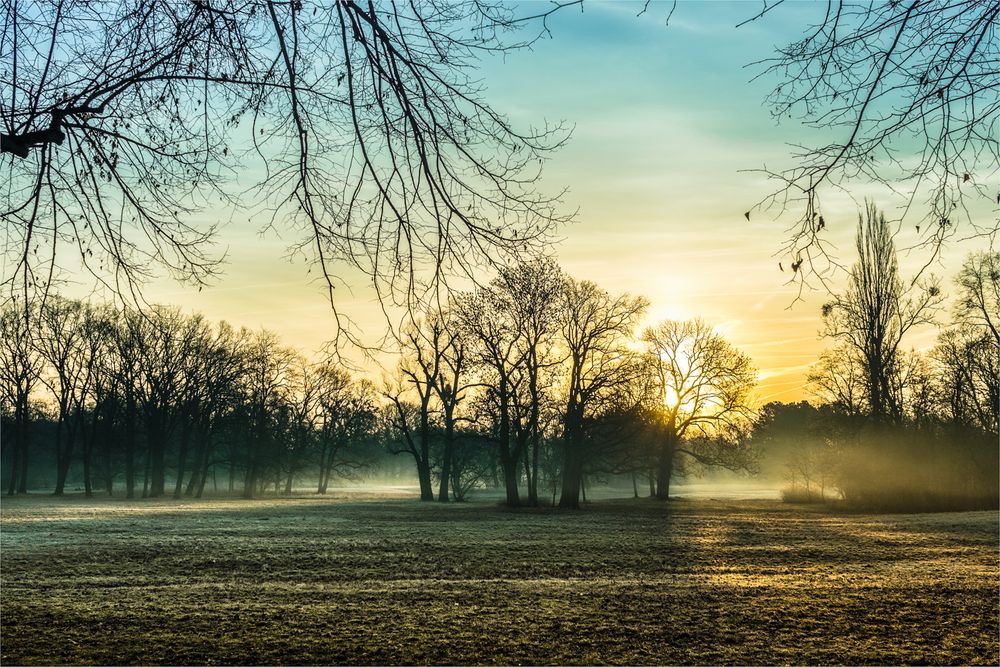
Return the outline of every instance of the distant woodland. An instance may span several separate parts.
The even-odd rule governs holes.
[[[81,491],[135,497],[282,494],[309,488],[321,494],[339,480],[365,478],[399,469],[399,458],[411,462],[422,500],[461,501],[476,487],[503,488],[507,505],[580,507],[589,483],[628,479],[635,494],[668,499],[672,480],[716,468],[782,478],[790,501],[841,500],[863,506],[933,508],[997,505],[997,438],[1000,395],[1000,255],[986,252],[970,254],[951,283],[953,306],[944,310],[945,289],[934,279],[913,282],[901,276],[886,220],[872,208],[858,221],[857,256],[845,288],[822,308],[822,327],[831,344],[809,373],[810,402],[756,404],[756,371],[751,361],[705,321],[663,321],[638,330],[649,303],[643,297],[610,293],[594,283],[566,275],[553,260],[541,258],[503,268],[490,283],[453,297],[405,327],[398,336],[398,366],[376,381],[353,373],[333,359],[310,360],[268,331],[251,331],[165,306],[139,310],[49,296],[43,300],[7,304],[0,321],[4,482],[7,493]],[[947,318],[933,350],[905,350],[903,338],[912,328],[936,322]]]

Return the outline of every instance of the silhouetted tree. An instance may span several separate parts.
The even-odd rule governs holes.
[[[865,390],[865,371],[861,363],[846,345],[841,344],[820,354],[819,360],[811,366],[807,374],[807,385],[812,393],[820,402],[834,406],[840,412],[849,415],[862,415],[868,412],[867,394]]]
[[[997,434],[1000,427],[1000,332],[1000,255],[994,251],[970,254],[955,280],[959,288],[955,309],[955,323],[940,335],[933,356],[938,366],[942,397],[941,401],[947,421]]]
[[[516,27],[542,22],[538,16],[520,17],[503,2],[432,0],[418,3],[292,2],[221,0],[177,4],[140,0],[118,0],[96,4],[55,0],[26,0],[5,5],[0,60],[11,65],[0,71],[0,87],[12,93],[3,97],[0,155],[9,184],[4,212],[12,270],[2,278],[10,287],[27,290],[47,282],[48,266],[74,251],[85,268],[111,288],[127,294],[161,267],[177,278],[203,283],[218,267],[211,245],[215,228],[196,223],[197,201],[206,199],[264,209],[267,223],[302,232],[301,250],[311,253],[331,289],[339,272],[353,266],[369,277],[382,298],[419,297],[418,267],[425,262],[469,274],[476,265],[541,248],[560,219],[553,199],[534,191],[540,159],[566,137],[561,126],[520,132],[482,99],[473,70],[479,55],[527,47],[538,35],[516,36]],[[250,200],[228,188],[232,174],[264,173]],[[426,276],[432,289],[448,275],[438,269]]]
[[[473,457],[465,456],[459,464],[459,474],[453,472],[457,445],[458,408],[474,382],[470,377],[466,347],[458,333],[459,325],[453,313],[446,309],[442,312],[430,313],[425,320],[425,328],[430,328],[434,353],[439,359],[437,378],[433,387],[440,405],[444,431],[442,446],[438,501],[449,502],[451,489],[458,500],[464,497],[472,481]],[[439,328],[441,333],[435,333]]]
[[[545,376],[549,370],[556,372],[563,359],[562,351],[558,349],[561,299],[565,277],[556,262],[550,258],[539,258],[528,262],[522,262],[502,269],[490,287],[500,292],[502,303],[506,305],[508,325],[515,329],[521,362],[518,366],[519,381],[512,385],[520,390],[513,395],[512,430],[518,449],[522,454],[529,506],[539,505],[538,486],[539,462],[542,435],[541,414],[546,397]]]
[[[42,370],[42,360],[35,337],[39,334],[38,310],[35,304],[12,301],[0,311],[0,400],[3,414],[13,417],[13,438],[4,437],[5,444],[10,444],[12,452],[8,488],[8,495],[27,492],[27,475],[30,450],[30,423],[31,419],[30,398]]]
[[[402,357],[399,366],[400,380],[386,390],[386,397],[396,406],[396,422],[406,450],[413,456],[416,464],[422,501],[430,501],[434,499],[432,483],[431,454],[433,432],[432,423],[435,409],[434,400],[438,393],[444,353],[450,344],[451,338],[442,319],[432,314],[430,317],[415,321],[404,330],[400,342]],[[405,393],[415,397],[411,409],[403,406]]]
[[[829,2],[813,6],[817,18],[794,42],[778,49],[776,56],[756,63],[778,83],[768,99],[777,118],[797,115],[822,138],[796,151],[790,168],[770,173],[782,186],[761,203],[785,207],[801,205],[799,222],[786,247],[797,268],[825,250],[824,230],[829,222],[822,216],[821,193],[858,181],[882,183],[907,197],[907,210],[918,207],[923,215],[917,228],[924,242],[936,246],[955,233],[959,216],[967,217],[966,233],[985,233],[997,228],[968,213],[968,198],[992,200],[998,196],[989,177],[1000,164],[998,81],[1000,77],[1000,10],[996,3],[967,0],[946,3],[898,0],[876,3]],[[781,2],[764,1],[762,10],[746,22],[777,12]]]
[[[994,251],[973,253],[965,261],[956,279],[959,289],[956,305],[956,316],[959,321],[983,329],[984,333],[990,336],[995,347],[1000,353],[1000,253]]]
[[[46,368],[41,377],[42,383],[48,388],[56,403],[57,415],[55,446],[57,471],[54,495],[63,495],[81,425],[83,407],[91,378],[90,371],[92,362],[86,340],[87,307],[80,302],[52,296],[43,303],[40,310],[38,343],[40,352],[46,363]]]
[[[431,424],[428,410],[420,404],[406,398],[402,382],[385,389],[384,394],[393,405],[391,422],[394,432],[399,436],[388,441],[388,450],[394,454],[407,453],[413,457],[416,467],[421,501],[434,501],[432,482]]]
[[[483,400],[477,403],[483,412],[480,427],[496,443],[506,491],[506,503],[513,507],[521,504],[518,484],[523,470],[528,488],[528,504],[538,505],[537,486],[541,432],[540,418],[545,391],[543,373],[561,362],[556,350],[562,273],[552,260],[540,259],[504,268],[490,284],[456,297],[454,307],[462,338],[467,347],[472,364],[483,388]]]
[[[733,347],[709,325],[699,319],[683,322],[668,320],[644,330],[642,338],[646,345],[655,394],[659,407],[659,425],[661,439],[658,457],[656,498],[667,500],[677,454],[684,454],[701,465],[725,467],[736,470],[745,469],[752,463],[743,436],[752,414],[750,393],[756,384],[756,372],[747,356]]]
[[[318,493],[326,493],[328,485],[334,474],[350,478],[372,461],[373,446],[378,436],[378,414],[375,389],[371,382],[363,379],[354,381],[345,370],[328,361],[320,365],[317,370],[319,389],[319,431],[317,435],[320,446]]]
[[[178,425],[186,422],[182,402],[189,385],[185,376],[185,365],[201,323],[189,321],[177,308],[156,307],[137,315],[138,355],[140,361],[136,395],[147,443],[143,489],[143,496],[158,497],[165,493],[167,450]]]
[[[863,216],[859,216],[856,243],[858,258],[851,270],[847,289],[823,306],[825,335],[845,344],[843,354],[849,354],[863,370],[864,397],[870,417],[877,422],[901,419],[904,410],[900,392],[901,344],[906,333],[917,326],[931,322],[936,309],[943,297],[935,279],[904,287],[899,271],[895,247],[889,226],[884,217],[873,205],[869,205]]]
[[[236,330],[226,322],[221,322],[202,341],[197,349],[200,359],[198,364],[199,376],[195,379],[194,418],[193,427],[196,450],[194,458],[195,462],[184,495],[201,497],[213,459],[216,440],[227,420],[238,408],[234,405],[240,398],[239,382],[246,370],[244,365],[246,358],[244,351],[250,340],[250,333],[245,329]]]
[[[245,498],[253,498],[259,486],[268,481],[267,473],[276,471],[281,445],[282,428],[287,422],[287,394],[292,390],[293,368],[296,356],[295,351],[283,346],[275,334],[262,329],[252,335],[245,349],[245,373],[243,377],[243,397],[246,402],[247,430],[248,436],[245,447],[245,472],[243,494]]]
[[[136,457],[138,452],[139,408],[139,397],[142,391],[139,385],[142,375],[141,366],[141,349],[143,344],[144,324],[143,316],[134,309],[125,309],[119,318],[117,325],[112,331],[115,362],[117,372],[121,406],[120,426],[124,431],[123,436],[126,494],[127,499],[134,498],[135,490]]]
[[[584,446],[586,420],[594,415],[594,405],[602,394],[615,391],[623,384],[637,381],[628,343],[640,318],[648,306],[647,299],[625,295],[614,297],[594,283],[567,278],[564,282],[561,295],[561,336],[568,355],[568,384],[563,421],[563,451],[560,507],[577,508],[586,454]]]
[[[117,419],[119,406],[117,401],[119,377],[114,366],[114,310],[107,305],[86,307],[83,333],[90,378],[86,390],[84,404],[81,410],[81,454],[83,473],[84,490],[87,497],[92,496],[94,451],[99,439],[107,461],[110,457],[110,449],[112,445],[114,426]],[[110,493],[113,489],[113,475],[110,470],[104,470],[105,489]]]
[[[520,474],[519,463],[523,454],[522,443],[513,438],[512,427],[524,350],[518,347],[519,335],[507,317],[508,307],[503,294],[490,288],[482,288],[473,292],[462,294],[456,298],[455,307],[461,326],[460,334],[469,347],[470,357],[483,388],[481,400],[477,402],[477,412],[486,423],[481,425],[482,431],[490,437],[496,447],[504,479],[506,502],[511,508],[520,505],[518,482]]]

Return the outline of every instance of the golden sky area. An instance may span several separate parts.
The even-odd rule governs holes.
[[[546,164],[542,186],[554,192],[566,187],[565,210],[578,210],[577,221],[564,229],[561,242],[552,248],[567,273],[595,281],[610,291],[643,294],[653,302],[648,319],[701,317],[719,327],[735,345],[750,355],[760,371],[760,399],[789,401],[809,397],[803,385],[807,368],[830,343],[820,338],[820,306],[829,296],[818,284],[802,293],[777,266],[786,224],[776,212],[742,214],[775,187],[753,170],[787,161],[788,143],[816,141],[816,137],[793,120],[776,124],[762,101],[774,81],[749,82],[757,70],[745,66],[794,38],[807,8],[799,5],[770,22],[734,28],[749,9],[738,3],[681,3],[667,27],[663,15],[651,11],[640,18],[629,4],[588,2],[584,11],[561,12],[550,24],[553,37],[501,61],[483,62],[482,75],[487,99],[521,126],[562,119],[575,127],[571,141]],[[171,303],[240,325],[272,329],[289,344],[311,353],[332,336],[333,317],[322,289],[304,261],[283,259],[296,235],[262,234],[239,213],[221,210],[203,212],[205,220],[234,220],[223,228],[220,240],[228,247],[227,266],[217,284],[200,292],[164,281],[150,286],[146,293],[150,301]],[[879,188],[859,183],[852,191],[857,201],[844,195],[824,201],[828,231],[845,266],[853,260],[852,240],[860,201],[869,196],[890,212],[902,203]],[[355,289],[337,289],[338,306],[375,342],[385,329],[385,319],[362,279],[346,277]],[[987,246],[983,238],[949,246],[930,270],[950,280],[967,251]],[[926,254],[918,252],[900,257],[906,275],[925,263]],[[937,332],[930,326],[912,336],[910,345],[930,346]],[[905,222],[897,240],[903,247],[917,238]],[[983,205],[981,215],[996,216],[991,207]]]

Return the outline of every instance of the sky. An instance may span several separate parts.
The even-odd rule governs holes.
[[[830,342],[820,338],[820,305],[830,297],[823,289],[800,291],[778,267],[778,252],[785,238],[785,223],[771,215],[754,213],[748,222],[743,213],[774,188],[754,169],[786,163],[790,143],[815,141],[815,137],[794,120],[777,124],[763,102],[775,80],[750,81],[759,70],[747,65],[797,37],[812,6],[794,3],[764,20],[735,28],[759,8],[759,3],[681,2],[666,26],[667,5],[654,5],[637,17],[641,4],[586,1],[583,11],[567,8],[550,21],[551,36],[527,50],[481,63],[487,100],[520,127],[561,120],[575,126],[570,142],[546,164],[541,187],[554,193],[566,187],[565,208],[579,211],[553,250],[569,275],[593,280],[610,291],[647,295],[652,304],[647,322],[698,316],[717,326],[734,345],[751,356],[759,370],[761,400],[798,400],[809,396],[803,384],[807,368]],[[279,261],[295,237],[282,238],[235,221],[222,229],[220,240],[228,249],[224,276],[202,291],[164,282],[148,287],[148,300],[176,304],[237,325],[268,328],[308,354],[332,336],[333,317],[323,291],[302,261]],[[338,290],[338,305],[375,341],[386,326],[379,309],[360,281],[354,293]],[[845,263],[852,260],[852,238],[858,213],[855,201],[829,200],[825,209],[829,233]],[[947,278],[954,273],[970,245],[949,246],[934,270]],[[936,332],[930,327],[913,335],[910,343],[920,348],[931,344]],[[904,273],[920,264],[923,256],[901,257]]]

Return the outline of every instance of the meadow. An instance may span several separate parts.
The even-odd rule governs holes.
[[[333,499],[310,497],[249,501],[226,499],[175,501],[33,497],[3,499],[0,521],[0,654],[3,664],[143,664],[652,663],[989,663],[1000,663],[998,640],[998,512],[868,515],[761,500],[599,500],[581,511],[508,510],[491,501],[445,505],[355,494]]]

